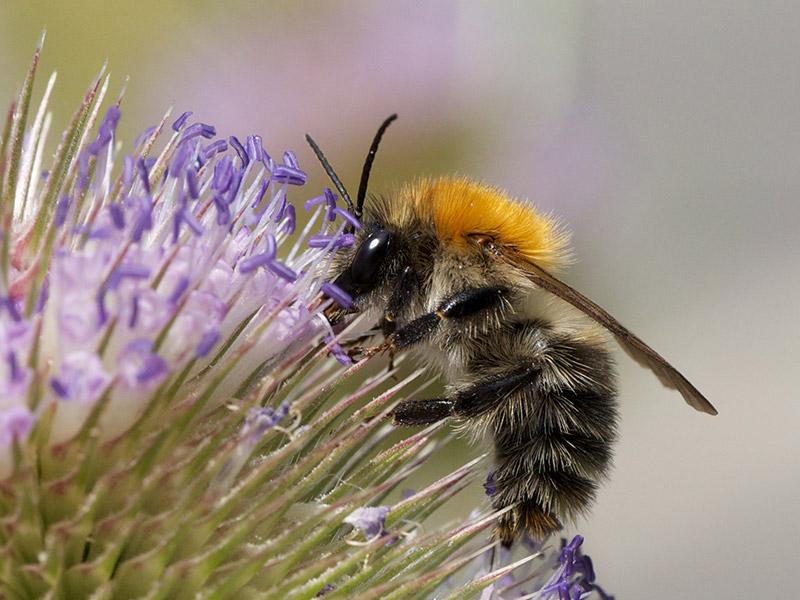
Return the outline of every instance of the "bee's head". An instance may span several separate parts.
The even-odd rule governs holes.
[[[386,278],[386,266],[398,244],[395,235],[388,229],[372,223],[356,233],[356,243],[351,251],[337,258],[334,268],[334,284],[357,301],[377,288]],[[356,219],[361,220],[370,172],[379,143],[385,131],[398,116],[394,114],[385,120],[379,128],[372,142],[363,167],[356,203],[354,206],[345,188],[316,143],[308,134],[306,138],[328,175],[347,204],[348,208]],[[344,232],[353,232],[352,224]]]

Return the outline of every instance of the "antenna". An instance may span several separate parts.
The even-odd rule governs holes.
[[[368,181],[377,150],[383,135],[390,124],[399,116],[395,113],[384,120],[375,135],[366,158],[362,171],[358,192],[354,217],[360,221],[367,191]]]
[[[375,135],[364,163],[355,208],[351,199],[343,184],[314,139],[307,133],[305,137],[328,176],[345,201],[349,212],[360,221],[366,196],[368,183],[371,170],[379,144],[387,128],[399,116],[392,113],[381,125]],[[345,232],[351,232],[355,229],[351,224],[345,228]]]
[[[339,178],[330,164],[317,144],[309,134],[306,134],[305,138],[311,147],[326,173],[329,177],[345,201],[349,212],[354,213],[353,204],[347,191]]]

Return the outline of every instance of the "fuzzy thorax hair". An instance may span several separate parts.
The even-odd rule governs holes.
[[[416,219],[432,224],[439,239],[459,246],[468,244],[469,235],[487,235],[500,245],[516,253],[521,257],[548,270],[557,271],[569,263],[568,234],[553,217],[540,213],[532,203],[514,199],[500,189],[475,182],[466,178],[441,178],[437,179],[421,179],[403,186],[398,192],[383,200],[386,204],[384,211],[404,225]]]

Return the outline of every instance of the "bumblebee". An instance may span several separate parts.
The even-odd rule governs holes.
[[[524,532],[541,541],[590,507],[599,483],[608,475],[618,424],[615,371],[609,343],[613,337],[635,361],[652,371],[665,386],[677,390],[691,407],[712,415],[718,411],[690,382],[657,353],[596,304],[555,276],[569,263],[568,236],[555,220],[539,212],[532,204],[514,199],[498,189],[462,178],[420,179],[386,195],[365,200],[370,170],[382,135],[397,115],[392,115],[380,126],[367,156],[355,205],[313,138],[306,138],[362,228],[353,231],[356,243],[335,256],[331,275],[335,285],[352,297],[351,312],[373,314],[386,340],[374,349],[396,352],[411,348],[441,372],[448,383],[443,397],[402,401],[391,413],[398,426],[425,426],[450,417],[472,435],[491,438],[495,448],[491,501],[495,509],[513,508],[500,516],[494,535],[508,546]],[[328,313],[334,322],[346,317],[345,310]]]

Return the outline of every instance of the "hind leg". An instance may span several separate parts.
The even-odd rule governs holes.
[[[408,400],[400,402],[392,411],[391,414],[396,424],[408,426],[423,426],[433,424],[446,418],[452,415],[453,401],[448,399],[426,399],[424,400]]]

